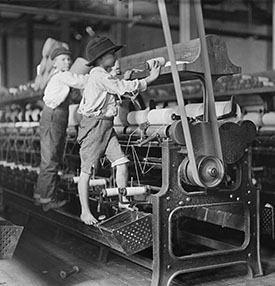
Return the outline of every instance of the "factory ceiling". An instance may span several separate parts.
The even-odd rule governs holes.
[[[27,30],[32,31],[34,37],[43,37],[50,35],[55,36],[59,33],[62,26],[61,23],[70,23],[70,28],[71,36],[80,38],[85,32],[87,26],[91,26],[96,30],[107,30],[115,23],[122,23],[132,25],[140,25],[161,28],[160,18],[157,4],[157,0],[76,0],[0,0],[0,33],[8,35],[25,35]],[[272,15],[272,0],[202,0],[204,19],[205,19],[207,32],[232,36],[243,37],[253,37],[271,40]],[[179,29],[179,2],[188,0],[166,0],[167,9],[172,30],[173,29]],[[217,25],[218,22],[223,24]]]

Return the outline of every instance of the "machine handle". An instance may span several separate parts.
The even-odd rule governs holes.
[[[160,137],[161,136],[157,133],[145,139],[138,144],[138,147],[140,147],[156,139],[159,139]]]

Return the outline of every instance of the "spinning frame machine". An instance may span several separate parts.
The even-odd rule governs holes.
[[[250,271],[251,275],[262,275],[259,248],[259,190],[252,182],[252,159],[251,144],[256,134],[255,125],[250,121],[242,121],[237,119],[235,102],[231,102],[232,111],[217,118],[212,83],[221,76],[240,73],[240,68],[232,64],[228,58],[225,44],[216,36],[205,36],[200,1],[194,2],[200,38],[179,44],[172,44],[167,15],[164,1],[158,0],[166,43],[166,47],[122,58],[120,63],[122,71],[131,68],[139,68],[147,60],[162,56],[171,65],[162,67],[159,78],[154,84],[174,84],[178,106],[176,112],[169,114],[169,121],[155,124],[164,110],[150,110],[146,121],[134,125],[124,124],[115,126],[121,143],[131,161],[129,167],[130,178],[129,187],[121,189],[116,188],[113,173],[108,162],[102,160],[97,174],[94,174],[90,182],[90,207],[100,222],[97,226],[86,226],[78,218],[80,212],[76,185],[78,178],[79,158],[75,127],[68,128],[66,146],[59,176],[60,196],[67,198],[69,202],[64,208],[45,213],[33,205],[32,194],[36,182],[39,163],[39,126],[38,122],[1,123],[1,148],[0,183],[6,205],[49,220],[70,231],[92,239],[100,244],[104,250],[106,246],[136,262],[145,265],[152,270],[152,286],[167,286],[178,274],[245,263]],[[194,117],[188,117],[180,82],[200,79],[205,89],[203,100],[204,113]],[[126,195],[134,209],[121,211],[116,207],[121,195]],[[132,75],[137,78],[142,78],[147,70]],[[134,115],[139,115],[145,110],[139,110]],[[148,119],[155,111],[157,116],[152,116],[153,120]]]

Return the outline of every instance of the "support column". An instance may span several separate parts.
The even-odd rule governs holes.
[[[1,85],[7,87],[8,85],[8,47],[7,49],[8,42],[8,38],[6,33],[4,33],[0,36],[2,37],[2,44],[1,48],[2,52],[1,57]]]
[[[33,43],[33,30],[32,17],[28,17],[28,18],[26,22],[26,38],[27,62],[27,67],[28,79],[29,81],[33,79],[34,76],[33,71],[34,54]]]
[[[121,44],[125,44],[127,31],[127,24],[118,22],[119,23],[115,24],[115,43],[119,45]],[[123,18],[127,17],[127,14],[128,10],[124,8],[125,3],[122,1],[117,1],[115,7],[115,17],[122,18]],[[126,54],[126,50],[125,48],[120,51],[117,53],[121,56],[125,55]]]
[[[190,0],[180,0],[179,3],[179,38],[180,42],[182,42],[189,41],[191,36],[190,37],[191,33],[190,14]]]
[[[70,40],[70,22],[68,17],[61,17],[61,41],[69,44]],[[70,4],[68,0],[64,0],[62,1],[61,2],[61,9],[66,11],[68,10],[69,12],[70,8]]]
[[[275,67],[275,0],[273,0],[272,17],[272,68],[274,71]]]

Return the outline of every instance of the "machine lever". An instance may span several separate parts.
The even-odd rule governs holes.
[[[159,139],[160,137],[161,136],[157,133],[145,139],[138,144],[138,147],[140,147],[156,139]]]

